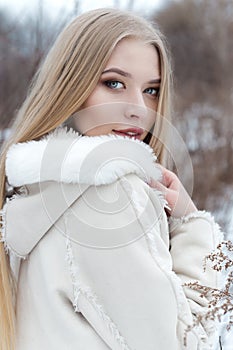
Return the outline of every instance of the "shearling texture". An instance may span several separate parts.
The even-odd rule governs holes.
[[[75,183],[95,185],[108,184],[114,182],[119,178],[130,173],[134,173],[144,180],[149,182],[151,177],[158,180],[161,176],[159,168],[155,165],[156,157],[151,147],[140,140],[135,139],[131,139],[126,136],[115,135],[111,134],[98,136],[83,136],[71,129],[69,131],[65,128],[58,128],[41,138],[39,141],[30,141],[22,143],[18,143],[11,146],[8,151],[6,161],[6,174],[10,185],[15,187],[30,184],[52,180],[67,183]]]

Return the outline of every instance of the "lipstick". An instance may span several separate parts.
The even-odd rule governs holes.
[[[143,133],[143,129],[139,128],[127,128],[129,129],[117,130],[113,130],[114,132],[115,133],[119,135],[126,136],[133,138],[140,139],[140,138]]]

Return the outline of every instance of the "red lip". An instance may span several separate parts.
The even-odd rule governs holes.
[[[113,130],[113,131],[122,133],[133,132],[136,134],[141,135],[143,133],[143,129],[139,128],[127,128],[129,129],[117,130]]]
[[[113,132],[119,135],[126,136],[126,137],[140,140],[141,138],[142,132],[143,134],[143,129],[139,128],[127,128],[129,129],[119,130],[113,130]],[[135,133],[135,135],[131,135],[127,134],[127,132],[131,132]]]

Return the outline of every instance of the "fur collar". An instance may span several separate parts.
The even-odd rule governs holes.
[[[83,136],[72,129],[68,129],[63,127],[59,127],[43,137],[38,141],[30,141],[22,143],[13,144],[9,149],[7,153],[6,164],[6,174],[9,185],[14,187],[46,181],[54,181],[68,183],[75,183],[95,185],[108,184],[129,173],[135,173],[148,183],[150,178],[159,179],[161,174],[159,168],[155,165],[156,157],[151,147],[140,140],[135,139],[131,139],[125,136],[115,135],[110,134],[98,136]]]

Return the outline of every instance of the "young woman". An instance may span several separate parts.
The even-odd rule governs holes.
[[[203,272],[203,258],[214,249],[221,237],[210,213],[198,211],[176,175],[166,169],[166,131],[169,119],[171,70],[163,38],[158,29],[143,19],[129,13],[114,9],[99,9],[80,15],[61,33],[38,72],[27,98],[20,110],[13,126],[12,136],[4,146],[1,159],[1,205],[2,209],[0,295],[1,310],[0,337],[1,349],[33,350],[46,349],[66,350],[81,349],[144,349],[176,350],[185,348],[190,349],[213,349],[215,332],[210,322],[201,323],[186,333],[187,329],[208,306],[208,301],[183,283],[197,281],[209,287],[217,287],[216,272],[208,266]]]

